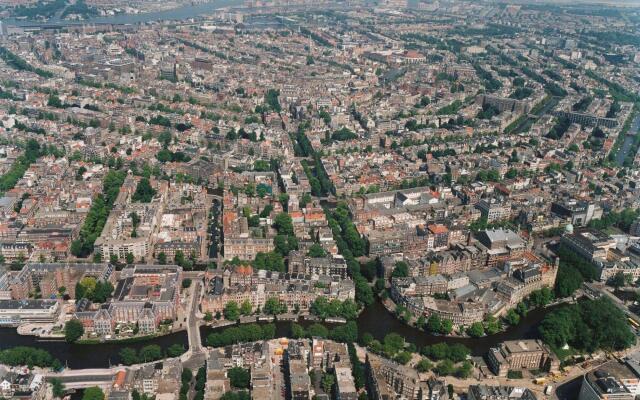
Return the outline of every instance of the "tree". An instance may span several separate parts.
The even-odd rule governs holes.
[[[176,265],[183,266],[185,263],[185,257],[184,253],[180,250],[177,250],[175,253],[174,257],[174,261]]]
[[[165,253],[164,252],[160,252],[157,257],[158,258],[158,262],[160,265],[164,265],[167,264],[167,257]]]
[[[398,352],[403,349],[405,345],[405,341],[403,337],[396,333],[390,333],[385,336],[383,342],[383,348],[386,355],[390,357],[394,356]]]
[[[295,339],[302,338],[306,336],[306,332],[304,328],[300,325],[292,322],[290,330],[291,337]]]
[[[526,317],[526,316],[528,313],[528,309],[525,303],[521,301],[516,306],[516,312],[522,317]]]
[[[308,256],[312,258],[322,258],[326,256],[326,252],[323,247],[319,244],[318,243],[314,243],[309,249],[307,255]]]
[[[613,350],[617,351],[627,348],[635,342],[635,336],[630,328],[625,314],[607,298],[603,297],[595,300],[586,300],[574,305],[568,305],[553,311],[545,316],[538,329],[544,342],[553,347],[561,347],[567,344],[582,351],[593,352],[599,349]]]
[[[446,359],[437,364],[435,371],[438,375],[442,376],[453,375],[456,370],[454,365],[452,361],[448,359]]]
[[[453,330],[453,323],[452,321],[448,319],[444,319],[441,323],[441,333],[445,335],[446,335],[450,334]]]
[[[84,394],[83,395],[82,400],[104,400],[105,398],[104,392],[98,387],[89,387],[84,390]]]
[[[55,398],[60,398],[60,399],[64,397],[66,391],[64,385],[60,379],[58,378],[51,378],[50,382],[52,386],[52,393]]]
[[[402,261],[398,261],[395,265],[394,269],[392,273],[392,277],[408,277],[409,273],[408,266],[408,264]]]
[[[332,330],[329,335],[329,338],[337,342],[350,343],[357,341],[358,335],[358,330],[357,325],[355,321],[350,321],[345,324],[337,327]]]
[[[251,398],[250,393],[249,395],[248,391],[244,391],[232,392],[231,391],[223,394],[220,400],[250,400]]]
[[[235,388],[242,389],[248,389],[250,382],[250,374],[249,370],[239,367],[235,367],[228,370],[227,375],[230,380],[231,385]]]
[[[31,347],[20,346],[16,346],[0,351],[0,364],[4,364],[12,366],[22,366],[26,365],[30,367],[58,367],[59,361],[53,358],[47,351]],[[54,369],[59,370],[59,368],[55,368]]]
[[[456,371],[455,373],[456,377],[460,378],[461,379],[466,379],[471,376],[472,370],[473,372],[473,367],[471,363],[467,360],[465,360]]]
[[[131,348],[124,348],[119,351],[119,356],[123,364],[128,365],[136,364],[138,361],[138,356],[135,350]]]
[[[242,302],[242,303],[240,306],[240,313],[243,315],[247,316],[252,314],[252,305],[250,301],[246,300]]]
[[[537,308],[545,306],[550,303],[553,299],[553,292],[547,287],[538,290],[534,290],[527,299],[527,304],[532,308]]]
[[[357,318],[358,314],[358,306],[354,301],[350,299],[346,299],[346,300],[342,302],[340,313],[341,314],[339,315],[348,320],[354,320]]]
[[[134,256],[131,252],[127,252],[129,253],[126,253],[125,260],[127,264],[133,264],[134,260],[135,260]]]
[[[114,288],[110,281],[99,281],[92,277],[86,277],[76,284],[75,291],[76,299],[86,298],[96,303],[103,303],[112,295]]]
[[[426,324],[427,328],[426,328],[428,332],[433,333],[440,333],[442,329],[442,323],[440,318],[438,314],[433,313],[429,317]]]
[[[487,334],[490,335],[496,334],[500,329],[500,326],[497,320],[494,316],[490,315],[488,315],[485,320],[484,323],[484,328]]]
[[[179,343],[175,343],[167,348],[167,356],[170,357],[177,357],[184,353],[185,349],[184,345]]]
[[[63,108],[64,106],[63,102],[61,100],[58,96],[54,94],[50,94],[48,100],[47,105],[50,107],[59,108]]]
[[[480,322],[474,322],[467,330],[467,334],[472,337],[477,338],[483,336],[485,332],[483,324]]]
[[[335,376],[332,374],[328,373],[324,374],[321,380],[321,384],[323,389],[325,393],[331,397],[332,390],[333,386],[335,383]]]
[[[279,213],[274,220],[274,227],[278,232],[278,234],[283,235],[289,236],[294,235],[293,225],[291,216],[287,213]]]
[[[282,303],[277,297],[271,297],[266,300],[264,307],[264,313],[266,314],[275,315],[285,313],[287,312],[287,308],[286,304]]]
[[[380,278],[377,278],[374,285],[374,290],[378,293],[382,292],[385,288],[385,283],[384,279]]]
[[[139,353],[139,357],[141,361],[146,362],[158,360],[162,358],[163,356],[161,347],[158,345],[147,345],[142,348]]]
[[[324,326],[322,324],[314,323],[307,328],[307,336],[310,337],[318,337],[327,338],[329,334],[328,329]]]
[[[298,250],[298,242],[296,237],[292,235],[290,236],[281,235],[277,235],[274,239],[274,243],[275,251],[283,257],[288,256],[289,252],[293,250]]]
[[[184,384],[188,384],[192,381],[193,377],[193,373],[191,369],[187,368],[183,368],[181,375],[181,382]]]
[[[269,217],[269,216],[273,210],[273,207],[270,203],[263,208],[259,214],[260,219],[261,218],[265,218]]]
[[[211,322],[213,319],[213,314],[211,312],[207,311],[203,319],[207,322]]]
[[[406,351],[402,351],[398,353],[394,359],[398,364],[404,365],[408,363],[411,359],[411,353],[410,353]]]
[[[425,358],[423,358],[416,364],[416,368],[419,372],[424,373],[430,371],[433,367],[433,365],[429,359]]]
[[[620,288],[625,286],[626,281],[625,276],[623,272],[619,271],[612,277],[607,281],[607,284],[611,286],[616,290],[619,290]]]
[[[301,208],[305,208],[307,204],[311,203],[312,202],[312,198],[310,194],[308,193],[304,193],[301,198],[299,202],[299,207]]]
[[[66,322],[64,327],[65,339],[69,343],[74,343],[84,335],[84,328],[81,322],[77,319],[73,319]]]
[[[156,190],[152,187],[148,178],[141,178],[131,199],[132,202],[137,202],[148,203],[152,200],[156,193]]]
[[[236,302],[234,301],[229,301],[225,306],[223,310],[223,314],[226,320],[235,321],[239,319],[240,315],[240,311],[238,306]]]
[[[184,278],[182,281],[182,288],[185,289],[189,288],[191,286],[192,282],[193,281],[189,278]]]
[[[262,269],[266,270],[284,272],[286,268],[285,267],[284,258],[280,253],[276,252],[267,252],[269,253],[258,252],[252,264],[253,267],[257,269]]]
[[[94,290],[92,294],[88,298],[92,301],[96,303],[103,303],[107,301],[107,300],[112,294],[115,288],[111,282],[107,281],[98,281]]]
[[[374,337],[369,332],[365,332],[362,336],[360,343],[361,345],[366,347],[367,346],[374,340]]]
[[[517,325],[520,321],[520,316],[514,309],[510,309],[505,316],[505,320],[509,325],[513,326]]]

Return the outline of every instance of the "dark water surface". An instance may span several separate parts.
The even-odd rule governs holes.
[[[358,320],[359,334],[369,332],[374,338],[381,340],[389,333],[394,332],[400,334],[407,342],[411,342],[420,347],[442,342],[451,343],[459,343],[469,347],[474,355],[483,355],[492,347],[499,343],[507,340],[540,338],[537,329],[544,316],[558,306],[554,306],[530,311],[516,327],[509,327],[506,331],[493,335],[480,338],[460,338],[437,336],[431,335],[402,323],[379,302],[375,303],[363,311]]]
[[[505,331],[497,334],[480,338],[460,338],[431,335],[402,323],[378,301],[377,301],[363,311],[357,320],[359,336],[369,332],[376,339],[381,340],[388,334],[394,332],[404,337],[406,341],[421,347],[442,342],[463,344],[471,349],[473,355],[482,355],[497,344],[506,340],[525,339],[532,339],[539,338],[537,328],[544,316],[558,306],[530,311],[525,318],[522,318],[520,324]],[[276,337],[289,336],[291,321],[276,322]],[[207,334],[225,329],[219,328],[201,327],[201,338],[205,345]],[[314,322],[302,321],[299,324],[306,328]],[[326,325],[331,329],[331,325]]]
[[[500,342],[507,340],[538,338],[537,327],[546,314],[558,306],[531,311],[518,325],[498,334],[481,338],[455,338],[430,335],[417,329],[406,325],[398,320],[378,301],[362,312],[357,321],[360,336],[367,332],[373,335],[375,339],[382,340],[387,333],[395,332],[404,337],[406,341],[413,343],[420,347],[441,342],[452,343],[460,343],[470,348],[474,355],[481,355]],[[20,346],[29,346],[47,350],[56,358],[71,368],[101,368],[119,364],[120,360],[118,353],[123,348],[128,347],[138,350],[146,345],[156,344],[165,349],[173,344],[179,343],[188,346],[188,340],[186,332],[180,332],[151,339],[143,342],[119,344],[112,343],[92,344],[70,344],[63,341],[41,341],[33,336],[19,336],[14,328],[0,328],[0,350]],[[280,337],[289,336],[291,321],[276,321],[276,335]],[[224,328],[201,327],[201,338],[206,342],[206,336],[210,333]],[[314,322],[302,321],[301,325],[306,327]],[[326,324],[330,328],[336,325]]]
[[[128,347],[138,350],[146,345],[153,344],[159,345],[163,350],[172,345],[178,343],[188,347],[188,340],[186,331],[180,332],[158,337],[142,342],[121,344],[113,343],[87,344],[69,344],[62,340],[48,341],[42,341],[34,336],[23,336],[18,334],[15,328],[0,328],[0,350],[20,346],[28,346],[46,350],[68,367],[76,369],[89,368],[103,368],[120,363],[119,352],[122,348]]]

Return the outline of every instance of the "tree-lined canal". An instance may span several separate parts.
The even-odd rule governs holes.
[[[491,347],[502,341],[538,337],[537,327],[547,313],[551,311],[554,307],[543,309],[531,310],[518,326],[508,328],[506,331],[497,334],[480,338],[462,338],[434,336],[402,323],[377,301],[362,312],[357,321],[359,334],[370,333],[375,339],[382,340],[386,334],[393,332],[398,333],[408,341],[420,347],[441,342],[452,343],[460,343],[470,348],[474,355],[482,355]],[[101,368],[119,364],[120,360],[119,353],[121,349],[128,347],[139,351],[142,347],[152,344],[159,345],[162,349],[166,349],[173,344],[182,344],[186,347],[188,343],[186,331],[154,338],[143,342],[129,343],[71,344],[62,341],[41,341],[33,336],[19,336],[14,328],[0,328],[0,350],[20,346],[28,346],[46,350],[65,365],[71,368]],[[275,321],[277,337],[289,336],[291,321]],[[208,334],[225,328],[219,328],[201,327],[201,338],[205,341]],[[308,327],[312,322],[302,321],[301,326]]]

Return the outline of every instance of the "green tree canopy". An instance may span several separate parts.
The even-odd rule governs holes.
[[[240,389],[248,389],[250,382],[250,374],[249,370],[239,367],[235,367],[227,370],[227,375],[230,380],[232,387]]]
[[[157,191],[152,187],[148,178],[142,177],[138,183],[135,191],[132,196],[131,200],[134,202],[138,202],[147,203],[151,202]]]
[[[225,306],[223,310],[223,314],[225,318],[225,319],[229,320],[234,321],[238,320],[240,316],[240,310],[237,303],[234,301],[229,301]]]
[[[77,319],[71,319],[65,323],[64,330],[65,336],[65,340],[70,343],[74,343],[84,335],[84,328],[81,322]]]
[[[98,387],[90,387],[85,389],[83,395],[82,400],[104,400],[105,398],[104,392]]]

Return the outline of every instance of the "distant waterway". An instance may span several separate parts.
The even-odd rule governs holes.
[[[624,141],[616,155],[616,161],[618,165],[622,166],[627,155],[632,148],[635,139],[635,135],[640,134],[640,114],[637,114],[634,119],[627,135],[625,135]]]
[[[198,17],[213,13],[221,8],[230,7],[236,7],[244,4],[244,0],[215,0],[206,3],[198,4],[189,4],[173,9],[154,12],[135,14],[120,14],[112,16],[103,16],[90,18],[82,21],[71,21],[54,18],[44,22],[28,20],[6,19],[2,21],[4,24],[25,27],[37,27],[91,24],[109,24],[120,25],[135,24],[167,20],[181,20]]]

